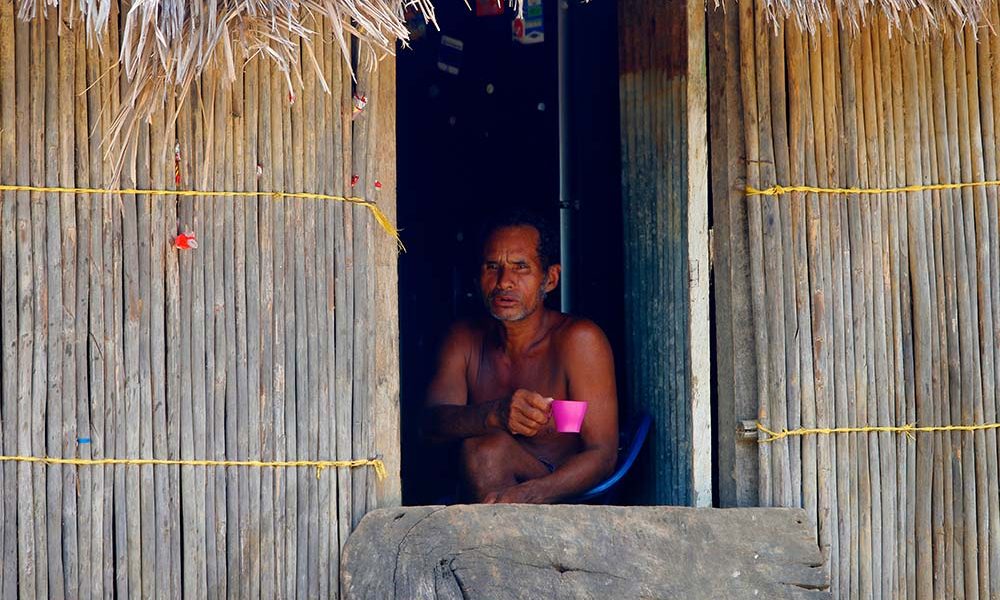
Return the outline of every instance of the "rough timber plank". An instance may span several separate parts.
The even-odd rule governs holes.
[[[364,518],[344,549],[342,572],[345,598],[707,598],[830,598],[822,557],[804,511],[797,509],[696,509],[672,507],[486,506],[388,508],[374,511]],[[517,519],[517,528],[497,527],[493,524]]]
[[[375,478],[370,479],[377,487],[377,507],[399,506],[402,502],[400,482],[400,427],[399,326],[397,262],[399,254],[394,240],[376,227],[372,242],[374,246],[375,294],[374,312],[375,332],[375,357],[374,412],[376,419],[373,435],[373,452],[381,456],[391,476],[380,482]],[[396,66],[394,57],[390,57],[379,64],[378,111],[373,116],[376,120],[376,138],[380,142],[369,151],[383,189],[373,196],[391,223],[396,223],[396,149],[394,134],[396,130]]]
[[[368,456],[373,450],[373,437],[375,420],[373,400],[374,396],[375,334],[375,285],[372,220],[363,207],[353,206],[351,210],[354,221],[353,241],[354,263],[354,311],[352,320],[354,333],[353,404],[353,430],[351,440],[354,456]],[[352,155],[355,172],[359,178],[357,190],[362,196],[377,199],[374,182],[379,178],[379,166],[369,159],[369,154],[377,145],[375,120],[380,109],[379,80],[376,73],[371,73],[363,62],[356,67],[359,71],[358,91],[368,97],[370,102],[366,109],[367,115],[354,122]],[[361,518],[374,504],[374,478],[366,470],[353,473],[353,526],[357,525]]]

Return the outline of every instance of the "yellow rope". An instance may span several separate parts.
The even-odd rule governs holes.
[[[777,185],[761,190],[748,186],[745,191],[748,196],[762,195],[767,196],[779,196],[784,194],[798,192],[824,194],[865,194],[869,195],[891,193],[905,193],[923,191],[950,190],[975,187],[981,187],[1000,186],[1000,181],[988,181],[942,184],[911,185],[907,186],[890,188],[825,188],[809,186],[785,186]]]
[[[382,228],[395,239],[400,249],[404,249],[399,232],[374,202],[363,198],[304,192],[252,191],[214,191],[192,190],[140,189],[131,188],[126,189],[84,188],[20,185],[0,184],[0,191],[17,191],[66,194],[120,194],[162,196],[251,197],[260,196],[270,196],[277,199],[290,199],[295,198],[316,200],[337,201],[360,205],[367,208]]]
[[[760,443],[768,443],[788,437],[825,434],[860,433],[878,432],[903,433],[911,437],[913,433],[930,432],[947,432],[962,431],[962,432],[1000,429],[1000,423],[965,425],[928,426],[918,427],[913,424],[907,424],[900,426],[874,426],[827,428],[803,428],[792,430],[783,429],[779,432],[772,431],[758,421],[757,429],[766,434],[767,438],[759,440]]]
[[[96,466],[118,465],[137,466],[179,466],[224,467],[285,468],[315,468],[317,479],[325,468],[354,468],[371,466],[380,480],[385,479],[387,475],[383,461],[379,459],[362,459],[330,461],[324,460],[274,461],[240,460],[202,460],[148,459],[129,459],[113,458],[91,459],[42,457],[34,456],[0,456],[0,463],[11,462],[39,463],[49,465]]]

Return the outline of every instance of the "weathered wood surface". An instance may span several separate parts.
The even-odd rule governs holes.
[[[496,599],[589,598],[829,598],[828,577],[824,574],[823,559],[802,509],[699,509],[666,507],[514,506],[461,506],[378,509],[365,516],[345,547],[341,572],[346,599],[437,598],[492,598]]]
[[[724,507],[758,505],[757,448],[753,441],[740,435],[737,428],[741,421],[755,419],[757,414],[756,359],[752,327],[743,326],[752,322],[749,247],[744,191],[747,170],[741,120],[742,102],[740,86],[725,84],[739,79],[739,41],[733,34],[739,29],[739,12],[734,2],[729,2],[725,11],[708,11],[709,64],[715,65],[709,73],[709,88],[722,92],[709,94],[709,129],[713,142],[711,146],[711,175],[713,207],[712,255],[715,296],[715,326],[718,332],[715,361],[718,391],[718,441],[719,504]]]
[[[627,0],[619,3],[620,26],[619,79],[624,233],[625,329],[644,333],[630,337],[625,352],[628,394],[641,408],[656,416],[657,423],[648,441],[650,459],[636,464],[641,476],[640,502],[687,505],[695,501],[693,475],[690,377],[701,375],[690,371],[687,359],[691,345],[689,326],[689,260],[688,217],[687,99],[688,75],[686,3],[649,0]]]

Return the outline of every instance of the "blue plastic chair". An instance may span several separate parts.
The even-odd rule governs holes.
[[[637,458],[647,437],[652,421],[650,414],[646,412],[641,412],[633,418],[628,427],[624,429],[620,437],[619,459],[617,468],[609,477],[591,489],[577,497],[567,501],[569,503],[579,503],[602,504],[608,501]]]

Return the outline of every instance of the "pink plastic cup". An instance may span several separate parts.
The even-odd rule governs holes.
[[[588,403],[584,401],[554,400],[551,404],[551,409],[557,432],[570,433],[575,433],[580,432],[581,428],[588,405]]]

